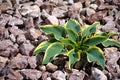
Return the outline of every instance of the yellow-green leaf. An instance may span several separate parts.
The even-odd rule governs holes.
[[[43,64],[46,64],[52,60],[53,58],[54,57],[59,54],[60,54],[60,53],[63,49],[63,45],[59,42],[55,42],[51,44],[47,47],[47,48],[45,52],[44,59],[43,60]]]
[[[42,26],[41,29],[44,33],[49,34],[53,34],[56,39],[59,40],[61,38],[65,37],[65,32],[64,27],[55,25],[44,25],[46,26]]]
[[[80,27],[81,27],[79,23],[74,19],[71,19],[68,21],[67,22],[64,26],[66,28],[74,31],[75,32],[79,33],[81,31]]]
[[[103,52],[100,48],[96,47],[90,47],[87,52],[87,59],[89,62],[93,62],[93,61],[98,63],[104,70],[105,67],[105,59],[103,53]]]
[[[96,28],[99,24],[99,22],[97,22],[93,23],[92,25],[90,25],[83,30],[82,33],[82,38],[90,36],[91,34],[96,32]]]
[[[99,44],[106,40],[107,38],[103,36],[94,36],[96,37],[92,37],[85,40],[84,44],[90,46],[98,45]]]
[[[115,46],[120,47],[120,42],[117,41],[112,39],[108,39],[106,40],[102,43],[104,47],[105,46],[106,47],[111,46]]]
[[[35,54],[37,54],[41,52],[46,50],[46,49],[51,43],[47,41],[45,41],[41,43],[35,48],[34,53]]]
[[[68,29],[67,28],[68,37],[72,42],[76,43],[78,40],[78,34],[72,30]]]
[[[69,67],[70,69],[73,68],[74,64],[79,60],[79,56],[75,51],[74,53],[74,49],[73,49],[69,51],[68,50],[67,54],[69,58]]]

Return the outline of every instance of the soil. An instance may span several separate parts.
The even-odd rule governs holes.
[[[58,57],[60,56],[57,57],[51,62],[46,65],[42,65],[42,61],[44,54],[44,53],[39,54],[37,55],[33,55],[33,52],[37,45],[46,40],[50,38],[49,37],[40,31],[40,27],[47,24],[64,25],[66,21],[67,21],[71,18],[75,19],[83,26],[87,24],[91,24],[95,22],[95,21],[99,21],[100,23],[100,27],[99,25],[98,30],[105,32],[109,32],[113,31],[119,34],[120,34],[120,0],[9,0],[0,0],[0,80],[120,80],[120,48],[114,47],[116,46],[105,48],[104,49],[104,53],[106,60],[106,65],[104,70],[102,70],[99,66],[94,63],[88,63],[84,66],[81,67],[82,62],[81,64],[80,62],[76,63],[74,69],[70,70],[69,68],[68,70],[68,58]],[[120,36],[113,36],[111,38],[116,40],[120,42]]]

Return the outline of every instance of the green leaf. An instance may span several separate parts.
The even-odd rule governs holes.
[[[82,32],[82,38],[90,36],[91,34],[96,32],[96,28],[99,24],[99,22],[96,22],[91,25],[86,27]]]
[[[70,39],[66,38],[61,38],[63,39],[59,39],[61,40],[59,41],[66,45],[74,45],[74,44]]]
[[[45,52],[44,59],[43,60],[43,64],[46,64],[52,60],[52,58],[59,54],[60,54],[60,53],[63,49],[63,45],[59,42],[55,42],[51,44],[47,47],[47,48]]]
[[[74,19],[69,19],[71,20],[67,21],[66,25],[65,23],[65,28],[72,30],[75,32],[79,33],[81,31],[80,28],[81,27],[79,23]]]
[[[117,33],[113,32],[108,32],[110,33],[104,32],[98,32],[100,33],[96,33],[95,36],[104,36],[110,38],[108,37],[119,35]]]
[[[64,27],[55,25],[46,25],[42,27],[41,28],[41,29],[44,33],[49,34],[53,34],[56,39],[59,40],[59,39],[64,37],[65,36],[65,32]]]
[[[78,34],[72,30],[68,29],[67,28],[68,37],[72,42],[76,43],[78,40]]]
[[[103,53],[103,52],[100,48],[96,47],[90,47],[87,52],[87,59],[89,62],[93,62],[94,61],[98,63],[104,70],[105,67],[105,59]]]
[[[106,40],[102,43],[103,45],[103,46],[107,47],[111,45],[111,46],[115,45],[114,46],[120,47],[120,42],[117,41],[112,39],[108,39]]]
[[[46,50],[46,49],[51,43],[47,41],[45,41],[41,43],[35,48],[34,53],[35,54],[39,54],[41,52]]]
[[[107,38],[103,36],[94,36],[96,37],[92,37],[85,40],[84,44],[90,46],[94,46],[99,44],[106,40]]]
[[[75,50],[73,49],[68,52],[67,53],[67,54],[69,58],[69,67],[70,69],[73,68],[73,67],[76,61],[77,62],[79,59],[79,55],[73,51]]]

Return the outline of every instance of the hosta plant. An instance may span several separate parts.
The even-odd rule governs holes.
[[[46,25],[41,27],[40,29],[43,33],[53,35],[49,40],[45,41],[44,41],[38,45],[34,51],[34,54],[38,54],[42,52],[45,52],[43,60],[43,64],[47,64],[49,62],[55,57],[58,55],[62,54],[68,56],[69,60],[69,67],[70,69],[73,68],[74,64],[82,58],[81,55],[86,55],[88,63],[89,62],[95,62],[99,65],[104,69],[105,65],[105,59],[104,54],[102,50],[99,46],[99,45],[103,45],[105,47],[111,46],[113,45],[119,47],[120,47],[120,43],[112,39],[109,38],[115,34],[111,32],[112,33],[108,33],[102,32],[98,33],[96,29],[99,24],[99,22],[96,22],[91,25],[85,25],[85,27],[82,27],[76,20],[72,19],[70,19],[70,20],[66,22],[64,26],[56,25]]]

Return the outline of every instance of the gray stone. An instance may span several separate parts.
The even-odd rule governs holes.
[[[98,80],[108,80],[104,73],[100,70],[96,68],[92,68],[92,71],[93,79]]]
[[[20,13],[24,16],[28,16],[26,15],[33,17],[34,18],[39,17],[40,11],[39,7],[36,5],[29,5],[31,4],[26,5],[24,4],[20,11]]]
[[[21,44],[19,50],[20,48],[20,50],[23,55],[28,55],[26,56],[33,55],[31,54],[34,48],[34,46],[28,41],[25,42]]]
[[[28,63],[28,56],[23,56],[20,54],[19,54],[11,60],[8,65],[9,68],[13,68],[14,69],[15,68],[22,69],[27,67]]]
[[[16,42],[16,39],[14,35],[12,34],[10,34],[9,37],[11,41]]]
[[[57,25],[59,24],[59,20],[54,16],[48,16],[46,23],[50,24]]]
[[[23,21],[21,19],[14,17],[12,17],[9,21],[8,25],[12,26],[23,25]]]
[[[99,7],[98,6],[97,4],[91,4],[90,7],[91,8],[95,10]]]
[[[67,10],[67,6],[62,6],[60,7],[54,8],[52,12],[52,15],[58,18],[62,18],[65,17],[65,14],[64,14]]]
[[[24,33],[20,28],[19,30],[17,26],[12,26],[14,27],[9,28],[10,33],[14,35],[16,38],[16,36]]]
[[[23,80],[23,76],[18,72],[20,71],[15,71],[11,69],[8,69],[7,73],[8,72],[7,78],[10,80]]]
[[[42,33],[41,34],[40,30],[34,28],[30,28],[25,35],[26,37],[27,38],[31,40],[34,40],[38,38]]]
[[[26,40],[26,38],[24,34],[21,34],[17,36],[17,43],[20,44],[25,42]]]
[[[50,79],[51,73],[47,72],[43,72],[42,74],[42,78],[40,79],[45,80],[47,80],[49,77]]]
[[[33,69],[23,69],[20,71],[25,77],[25,79],[38,80],[41,76],[42,75],[41,71]]]
[[[46,65],[46,69],[49,71],[53,71],[52,72],[56,71],[58,67],[55,65],[51,63],[49,63]]]
[[[66,77],[64,73],[61,71],[58,70],[56,71],[52,74],[52,78],[56,80],[66,80],[66,78],[64,77]]]
[[[33,20],[33,18],[32,17],[28,17],[25,21],[24,19],[25,27],[25,28],[30,29],[30,28],[34,28],[35,26]]]
[[[68,78],[68,80],[83,80],[85,76],[85,72],[83,71],[73,70],[73,73],[70,74]]]
[[[13,42],[9,40],[2,40],[4,41],[0,41],[0,52],[2,50],[6,50],[6,48],[10,47],[8,46],[13,46]]]
[[[117,48],[113,47],[109,48],[105,48],[105,51],[104,51],[107,62],[106,60],[106,68],[107,68],[109,72],[115,73],[118,72],[119,74],[120,71],[118,63],[117,65],[117,61],[118,61],[120,57],[120,53]]]
[[[28,58],[28,62],[31,68],[36,68],[37,66],[37,60],[36,56],[32,56]]]
[[[96,13],[94,9],[87,8],[86,11],[87,15],[89,16],[95,13]]]

